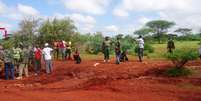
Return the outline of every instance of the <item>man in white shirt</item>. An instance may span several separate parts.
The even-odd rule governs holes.
[[[51,53],[53,50],[54,49],[50,48],[48,42],[47,44],[46,42],[45,47],[42,51],[43,57],[45,62],[46,70],[47,75],[48,74],[52,73],[53,69],[52,64],[52,58]]]
[[[143,55],[144,47],[144,41],[141,35],[140,35],[138,39],[136,39],[136,40],[138,44],[138,53],[139,61],[142,62]]]

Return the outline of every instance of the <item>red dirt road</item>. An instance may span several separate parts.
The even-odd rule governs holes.
[[[72,61],[68,62],[54,61],[54,73],[50,75],[43,73],[39,77],[33,76],[22,80],[8,81],[0,80],[0,101],[201,101],[201,76],[197,72],[198,75],[190,77],[171,78],[165,76],[160,72],[164,69],[172,66],[171,62],[163,61],[146,61],[142,63],[135,61],[126,62],[118,65],[112,63],[106,64],[98,60],[93,61],[89,60],[78,65],[73,63]],[[200,63],[198,61],[189,63],[188,66],[194,66],[193,68],[199,71],[201,68],[199,67]],[[96,63],[100,63],[95,68],[94,64]]]

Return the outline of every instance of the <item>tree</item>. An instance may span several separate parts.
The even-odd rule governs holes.
[[[175,30],[175,32],[182,34],[185,36],[186,36],[192,33],[192,29],[186,28],[177,28],[179,29]]]
[[[20,42],[24,43],[22,44],[26,44],[28,45],[33,44],[35,39],[34,38],[36,34],[38,31],[38,27],[40,19],[35,19],[34,17],[30,17],[28,18],[24,18],[19,24],[19,31],[15,32],[14,34],[15,40],[15,44],[19,43]]]
[[[75,32],[76,28],[73,22],[70,18],[58,19],[54,18],[56,19],[53,19],[52,21],[49,19],[44,21],[41,26],[39,30],[40,34],[39,36],[41,40],[42,39],[44,41],[40,43],[49,42],[51,42],[59,39],[66,40],[70,40],[70,39]]]
[[[143,36],[147,35],[151,33],[153,33],[153,29],[149,28],[142,28],[140,29],[135,31],[134,33],[135,35],[139,35]]]
[[[167,30],[176,24],[173,22],[171,22],[163,20],[153,20],[155,21],[151,21],[147,23],[146,24],[147,27],[152,29],[156,35],[158,40],[158,43],[161,43],[161,36],[169,31]]]

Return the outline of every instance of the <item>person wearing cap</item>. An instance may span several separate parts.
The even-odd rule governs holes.
[[[174,42],[172,38],[169,38],[167,44],[167,49],[169,53],[172,53],[175,48],[175,46]]]
[[[46,42],[45,47],[42,51],[44,62],[45,60],[46,73],[48,74],[52,73],[53,69],[52,64],[52,58],[51,54],[53,50],[54,49],[50,48],[48,42],[47,44]]]
[[[109,62],[109,49],[111,44],[111,40],[110,42],[109,37],[105,37],[105,39],[102,44],[102,49],[104,56],[104,62]]]
[[[137,48],[138,54],[139,60],[141,63],[144,55],[143,52],[144,54],[144,41],[141,35],[140,35],[138,39],[136,39],[136,41],[138,45],[138,48],[137,46],[138,49]]]
[[[117,41],[115,43],[115,50],[116,60],[116,64],[120,64],[120,60],[121,50],[121,46],[119,38],[117,38]]]

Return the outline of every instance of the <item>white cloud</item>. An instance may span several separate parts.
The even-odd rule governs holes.
[[[120,9],[115,9],[113,12],[113,13],[115,16],[124,17],[128,17],[129,13],[128,15],[128,12],[125,11]]]
[[[105,32],[110,32],[114,33],[119,32],[119,28],[115,25],[109,25],[111,26],[107,26],[104,28]]]
[[[19,4],[18,3],[17,8],[20,14],[21,13],[22,15],[29,16],[35,16],[39,15],[39,11],[32,7],[27,5]]]
[[[0,15],[4,13],[5,13],[5,12],[7,8],[7,7],[4,3],[0,1]]]
[[[195,29],[201,27],[201,23],[197,23],[201,21],[201,5],[200,7],[201,1],[199,0],[173,0],[175,1],[169,0],[148,0],[150,1],[144,0],[122,0],[115,8],[113,11],[114,15],[119,17],[123,17],[114,13],[118,10],[124,11],[125,14],[135,13],[139,13],[144,16],[145,14],[151,13],[151,17],[152,16],[155,16],[155,18],[172,21],[176,22],[179,25],[177,26],[182,26],[189,27]],[[138,21],[143,23],[147,21],[149,20],[145,18],[140,18]],[[145,16],[145,17],[149,18],[150,14]],[[157,15],[158,13],[158,17]],[[152,18],[151,20],[153,20]]]
[[[139,22],[142,26],[143,25],[152,20],[152,19],[146,17],[143,17],[139,18]]]
[[[106,7],[109,5],[110,1],[111,0],[61,0],[65,7],[68,9],[81,13],[85,13],[98,15],[103,14],[106,12]]]
[[[77,13],[73,13],[75,14],[70,15],[70,17],[75,23],[75,25],[79,28],[77,29],[81,29],[79,30],[85,32],[83,33],[92,32],[94,27],[95,27],[96,21],[94,17],[90,16],[85,16]]]

